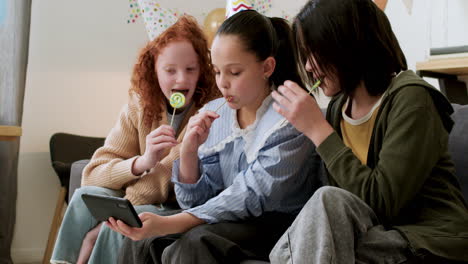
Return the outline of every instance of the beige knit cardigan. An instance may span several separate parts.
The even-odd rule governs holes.
[[[81,186],[98,186],[118,190],[125,190],[125,197],[135,205],[153,204],[165,202],[169,198],[173,198],[173,184],[171,183],[172,167],[173,161],[179,158],[179,154],[180,144],[168,150],[163,153],[162,159],[150,170],[139,176],[133,175],[131,171],[132,165],[136,158],[144,154],[146,143],[146,137],[149,133],[163,124],[168,124],[166,110],[162,113],[160,121],[155,120],[150,127],[143,122],[143,112],[137,96],[131,94],[128,104],[126,104],[120,113],[119,119],[106,138],[104,145],[95,152],[91,160],[84,169]],[[189,118],[198,110],[192,105],[185,116],[180,125],[177,140],[181,142],[185,133],[185,127]]]

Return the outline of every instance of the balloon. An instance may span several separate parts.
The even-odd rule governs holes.
[[[217,8],[210,11],[205,18],[204,23],[204,31],[208,41],[209,46],[211,46],[212,41],[215,35],[217,30],[222,23],[225,19],[225,14],[226,12],[224,8]]]

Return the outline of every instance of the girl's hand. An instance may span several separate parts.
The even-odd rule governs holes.
[[[110,217],[106,223],[107,226],[114,231],[120,233],[125,236],[135,241],[156,236],[165,235],[162,231],[164,226],[163,222],[164,216],[160,216],[152,213],[145,212],[138,215],[142,222],[142,228],[131,227],[124,223],[123,221],[114,219],[115,218]]]
[[[183,142],[181,149],[181,152],[186,153],[197,153],[199,146],[205,142],[209,134],[211,126],[213,121],[219,117],[219,115],[212,111],[205,111],[191,117],[189,121],[187,126],[187,130],[184,137]]]
[[[293,126],[312,140],[316,146],[320,145],[333,131],[333,129],[328,123],[322,113],[315,99],[297,84],[291,81],[286,81],[284,84],[278,87],[278,92],[273,90],[272,95],[275,101],[273,107],[277,112],[285,117]]]
[[[149,212],[145,212],[138,215],[142,222],[142,227],[138,228],[130,227],[120,220],[115,220],[113,217],[109,218],[106,224],[112,230],[130,238],[135,241],[156,236],[161,236],[171,234],[188,232],[187,231],[194,227],[205,223],[204,221],[188,213],[180,213],[168,216],[160,216]]]
[[[167,125],[162,125],[156,129],[146,136],[146,146],[145,153],[134,162],[132,169],[133,175],[138,175],[145,171],[150,169],[154,167],[160,160],[163,152],[166,148],[171,148],[178,144],[177,140],[175,138],[175,131],[171,126]]]

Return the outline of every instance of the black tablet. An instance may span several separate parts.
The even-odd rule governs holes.
[[[107,221],[109,217],[115,218],[124,222],[128,225],[134,227],[142,227],[142,223],[135,210],[133,206],[129,200],[122,198],[102,195],[88,194],[82,194],[82,198],[89,210],[91,214],[96,220],[101,221]]]

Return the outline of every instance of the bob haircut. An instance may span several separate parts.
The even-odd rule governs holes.
[[[406,59],[393,32],[387,16],[370,0],[309,0],[301,10],[294,20],[293,29],[296,39],[297,47],[303,68],[307,59],[312,57],[315,59],[310,61],[313,73],[308,75],[309,79],[314,78],[332,78],[339,83],[342,91],[349,96],[362,81],[369,94],[374,96],[383,94],[387,90],[392,78],[402,70],[407,70]]]

